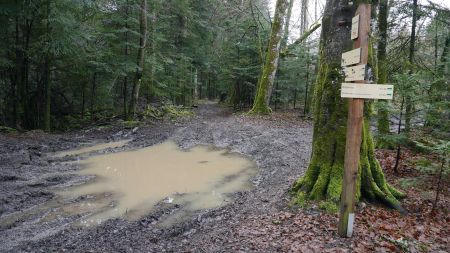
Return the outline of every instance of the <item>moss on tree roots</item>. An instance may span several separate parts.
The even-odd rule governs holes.
[[[303,206],[307,200],[324,200],[335,205],[339,202],[342,189],[342,183],[344,167],[342,162],[335,160],[323,159],[324,157],[319,154],[313,156],[312,160],[305,175],[295,182],[291,190],[294,196],[295,203]],[[362,198],[372,201],[380,201],[397,210],[404,212],[398,199],[404,198],[406,195],[387,183],[383,172],[379,163],[374,156],[374,146],[371,135],[369,131],[369,123],[366,121],[363,128],[363,133],[361,147],[361,151],[357,183],[356,201],[358,201]],[[335,150],[330,153],[338,152]],[[320,141],[316,145],[319,145]]]
[[[305,175],[296,181],[292,187],[291,191],[294,197],[294,202],[302,206],[309,200],[324,201],[329,203],[321,205],[330,209],[337,210],[337,208],[328,208],[333,205],[339,204],[342,188],[344,165],[347,110],[348,106],[346,100],[340,99],[340,89],[336,87],[341,84],[342,78],[339,66],[330,66],[322,62],[319,69],[319,77],[316,83],[314,94],[314,121],[313,152],[311,161]],[[372,201],[380,201],[391,207],[403,212],[399,199],[406,196],[387,183],[380,165],[375,156],[373,138],[370,132],[368,120],[365,120],[363,126],[361,148],[357,182],[356,200],[358,201],[362,198]],[[366,104],[365,109],[366,113],[370,110]]]

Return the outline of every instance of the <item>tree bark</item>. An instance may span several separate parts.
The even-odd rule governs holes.
[[[91,119],[92,121],[95,117],[95,99],[96,93],[95,95],[96,89],[96,80],[97,74],[95,71],[93,74],[91,90],[90,108]]]
[[[308,94],[309,80],[309,76],[310,64],[309,66],[310,60],[310,50],[308,46],[307,53],[306,78],[305,91],[304,106],[303,110],[303,114],[306,118],[306,116],[309,112],[308,99]]]
[[[197,68],[193,68],[195,69],[194,71],[194,75],[193,79],[194,77],[193,83],[194,81],[194,106],[196,106],[198,101],[199,96],[198,85],[198,72]]]
[[[417,0],[413,0],[413,10],[412,25],[410,39],[409,60],[410,65],[410,69],[409,73],[412,74],[412,65],[414,61],[415,46],[416,34],[416,27],[418,16],[417,11],[418,5]],[[411,127],[411,122],[413,107],[411,96],[408,94],[405,98],[405,106],[406,110],[405,115],[405,132],[409,132]]]
[[[386,56],[387,38],[387,30],[388,22],[387,24],[388,12],[388,0],[379,0],[378,26],[379,38],[377,54],[378,64],[378,83],[383,84],[387,83],[388,79]],[[389,117],[389,113],[386,107],[387,103],[384,99],[377,102],[381,104],[378,114],[377,126],[379,134],[388,134],[390,131]]]
[[[137,60],[138,68],[137,68],[133,86],[129,109],[129,116],[133,118],[135,117],[135,114],[139,96],[139,91],[141,83],[142,75],[144,67],[145,54],[145,50],[147,38],[147,0],[142,0],[140,6],[140,42],[138,52]]]
[[[320,46],[320,65],[317,80],[314,89],[314,113],[313,151],[311,161],[305,175],[296,181],[292,188],[295,202],[302,205],[308,200],[324,200],[337,207],[342,190],[342,186],[344,166],[344,157],[346,138],[346,129],[348,106],[344,99],[340,98],[340,86],[343,80],[340,61],[342,53],[351,49],[350,31],[345,24],[350,24],[357,5],[349,6],[347,0],[328,0],[326,4],[323,21]],[[386,203],[390,206],[402,210],[398,199],[405,196],[387,183],[379,163],[375,157],[373,141],[369,126],[369,122],[366,118],[363,122],[362,137],[358,170],[356,199],[363,197],[369,200],[378,200]]]
[[[128,88],[128,74],[126,73],[124,77],[122,90],[123,102],[123,116],[126,121],[128,118],[127,102]],[[128,47],[128,10],[129,6],[128,5],[128,1],[126,1],[125,12],[125,17],[126,19],[125,24],[124,41],[125,39],[124,46],[124,56],[125,60],[127,59],[129,54]]]
[[[51,88],[50,65],[50,53],[48,48],[47,50],[44,61],[44,75],[43,82],[45,91],[44,92],[45,96],[44,117],[44,130],[48,132],[51,130]],[[50,1],[48,1],[47,4],[47,15],[46,30],[46,34],[47,38],[46,39],[47,46],[49,49],[50,37]]]
[[[301,16],[300,29],[300,33],[303,35],[305,32],[307,28],[308,24],[307,20],[308,8],[309,1],[307,0],[302,0],[301,5]]]
[[[290,20],[291,18],[294,1],[295,0],[289,0],[289,3],[286,16],[284,27],[284,33],[283,38],[281,44],[281,51],[285,50],[287,44],[289,33]]]
[[[288,4],[288,0],[277,0],[274,18],[271,29],[271,33],[265,62],[261,75],[259,79],[258,90],[257,90],[253,107],[249,113],[254,114],[267,114],[271,112],[271,109],[269,107],[270,98],[272,93],[273,85],[277,69],[278,61],[280,50],[281,41],[283,33],[284,18]]]

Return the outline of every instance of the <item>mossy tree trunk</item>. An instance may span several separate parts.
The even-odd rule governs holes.
[[[314,92],[314,113],[313,151],[310,163],[305,175],[296,181],[291,189],[298,204],[308,200],[324,200],[335,204],[339,202],[342,189],[346,135],[347,109],[348,111],[347,100],[340,98],[340,86],[343,80],[341,73],[341,54],[351,49],[350,30],[351,20],[358,4],[349,7],[346,0],[328,0],[325,9],[320,48],[320,65]],[[360,160],[359,164],[356,196],[358,201],[361,197],[371,200],[378,200],[386,203],[390,206],[398,209],[402,209],[397,199],[404,196],[387,183],[379,163],[375,158],[373,140],[370,130],[368,120],[365,120],[363,126]],[[371,53],[369,49],[369,63],[370,61]],[[369,110],[366,106],[365,113]]]
[[[267,114],[271,112],[271,109],[269,107],[270,98],[277,69],[278,61],[280,50],[281,41],[283,36],[283,27],[286,11],[288,7],[288,0],[277,0],[274,18],[271,29],[271,32],[265,61],[263,69],[261,75],[259,79],[258,88],[255,97],[254,103],[252,108],[249,113],[254,114]]]
[[[377,52],[378,66],[378,83],[383,84],[387,83],[388,80],[386,56],[387,38],[387,32],[388,4],[388,0],[380,0],[379,3],[378,21],[378,25],[379,39]],[[390,132],[389,119],[389,115],[388,111],[386,107],[387,103],[385,100],[381,100],[377,103],[380,103],[380,108],[378,112],[378,119],[377,126],[379,134],[387,134]]]

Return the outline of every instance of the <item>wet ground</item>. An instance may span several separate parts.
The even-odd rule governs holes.
[[[251,217],[279,212],[287,207],[287,189],[305,170],[309,160],[312,130],[310,122],[303,121],[299,118],[277,116],[265,117],[250,117],[232,114],[217,104],[202,104],[196,109],[197,115],[188,120],[176,122],[154,122],[128,129],[119,124],[97,127],[71,133],[47,135],[41,132],[30,132],[19,135],[0,135],[0,251],[23,252],[73,251],[78,252],[168,252],[192,251],[196,252],[251,251],[250,244],[239,243],[239,236],[234,231],[245,229],[243,224]],[[62,201],[59,192],[97,180],[89,173],[82,173],[87,161],[101,157],[113,156],[123,151],[151,149],[166,141],[171,141],[183,149],[199,149],[198,145],[207,145],[237,153],[256,164],[258,168],[238,182],[239,187],[246,183],[250,186],[222,190],[224,201],[219,205],[205,205],[218,200],[210,199],[206,200],[195,194],[188,195],[176,194],[168,198],[155,200],[156,206],[132,219],[119,215],[90,226],[78,226],[95,211],[112,209],[111,203],[115,198],[114,194],[99,191],[95,194],[75,194],[70,201]],[[72,156],[59,152],[77,148],[112,142],[118,143],[84,151]],[[273,241],[265,248],[271,251],[280,250],[281,242]],[[203,192],[211,192],[207,186]],[[238,168],[233,174],[241,172]],[[203,191],[196,188],[194,192]],[[159,196],[170,194],[165,192]]]

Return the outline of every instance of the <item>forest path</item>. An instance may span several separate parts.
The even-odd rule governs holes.
[[[49,152],[77,146],[81,143],[132,138],[132,142],[117,151],[153,145],[172,138],[181,148],[189,148],[199,144],[207,144],[227,148],[231,151],[245,155],[257,163],[259,172],[250,180],[254,186],[252,190],[233,194],[231,203],[221,207],[196,212],[187,219],[167,228],[160,227],[158,222],[177,212],[179,207],[161,204],[152,212],[138,221],[131,221],[120,219],[109,220],[94,228],[78,228],[70,226],[74,219],[64,219],[46,223],[38,222],[42,217],[36,214],[17,220],[8,226],[0,226],[0,250],[25,251],[62,251],[93,252],[142,251],[151,252],[174,251],[219,251],[250,250],[252,245],[240,242],[239,231],[245,230],[245,221],[257,215],[265,215],[279,211],[287,207],[288,198],[287,193],[289,187],[305,170],[309,161],[312,132],[311,123],[302,120],[293,113],[275,113],[271,116],[253,117],[237,114],[232,114],[226,109],[214,103],[208,102],[198,105],[195,116],[188,120],[175,123],[165,122],[154,123],[134,129],[126,129],[116,126],[104,129],[98,128],[57,135],[49,135],[35,132],[19,136],[0,136],[3,143],[0,147],[2,163],[0,169],[2,184],[2,218],[35,206],[40,203],[50,203],[54,197],[53,190],[81,183],[89,178],[76,176],[73,172],[80,169],[76,164],[69,162],[75,158],[54,159]],[[278,250],[281,246],[281,242],[276,242],[266,250]]]

